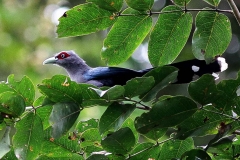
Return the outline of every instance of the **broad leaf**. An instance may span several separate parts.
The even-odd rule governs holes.
[[[220,111],[216,110],[213,106],[209,106],[204,108],[208,110],[199,110],[189,118],[177,126],[178,130],[176,137],[180,139],[184,139],[190,136],[203,136],[216,134],[218,133],[218,129],[221,124],[222,123],[226,124],[232,121],[232,119],[228,117],[222,116]],[[215,113],[215,114],[213,113],[214,111]]]
[[[156,141],[165,135],[168,129],[167,127],[165,128],[158,127],[160,128],[156,127],[158,128],[154,128],[151,130],[146,134],[143,135],[148,138]]]
[[[76,126],[75,128],[79,133],[83,132],[88,129],[94,128],[98,128],[99,122],[99,120],[97,119],[90,119],[86,121],[79,121]]]
[[[222,55],[227,48],[231,40],[232,35],[231,28],[230,19],[229,21],[228,17],[223,14],[217,12],[205,11],[201,11],[197,14],[196,19],[196,29],[195,29],[193,37],[192,42],[193,47],[192,48],[194,56],[199,59],[205,59],[207,63],[210,63],[214,57],[218,55]]]
[[[151,17],[146,14],[147,15],[139,15],[143,13],[138,11],[128,8],[121,14],[136,14],[136,16],[120,16],[109,32],[105,40],[104,39],[104,43],[101,54],[103,59],[110,65],[116,65],[125,61],[129,58],[134,51],[142,42],[150,30],[152,25],[152,21]]]
[[[17,130],[14,136],[13,137],[13,145],[14,151],[16,155],[19,159],[35,159],[38,157],[41,150],[41,148],[43,140],[43,128],[42,123],[40,117],[32,112],[30,112],[24,116],[17,124],[16,122],[16,130]]]
[[[163,66],[152,70],[146,74],[145,73],[144,77],[148,77],[150,76],[154,77],[155,82],[153,87],[146,93],[142,94],[140,97],[144,102],[151,101],[155,99],[158,92],[176,80],[178,73],[176,68],[175,67],[167,66]]]
[[[108,100],[114,100],[122,96],[123,96],[124,92],[125,91],[123,86],[117,85],[114,86],[108,89],[103,91],[99,89],[95,88],[89,88],[95,91],[101,98]]]
[[[182,154],[183,154],[187,151],[194,149],[194,140],[193,142],[192,138],[188,138],[184,140],[172,140],[167,142],[163,144],[161,149],[161,153],[159,157],[161,157],[161,159],[172,159],[176,158],[177,159],[181,158]]]
[[[217,7],[221,1],[222,0],[203,0],[206,2],[211,5],[215,7]]]
[[[49,128],[44,131],[44,141],[42,144],[41,154],[42,153],[49,158],[46,159],[57,159],[55,158],[62,159],[75,159],[77,160],[77,158],[79,159],[83,159],[81,155],[79,155],[79,152],[81,152],[81,149],[79,145],[79,141],[77,138],[75,139],[72,138],[67,135],[62,136],[61,138],[55,139],[52,137],[51,136],[51,128]]]
[[[133,134],[131,130],[131,129],[127,128],[122,128],[119,130],[115,132],[109,136],[102,140],[101,144],[102,144],[103,149],[109,152],[117,154],[125,154],[132,150],[133,147],[135,143],[135,139]]]
[[[92,3],[87,3],[80,5],[76,6],[73,8],[64,13],[62,17],[59,20],[59,24],[57,29],[58,37],[79,36],[88,34],[99,31],[99,30],[103,30],[109,27],[115,22],[115,18],[111,12],[100,8],[96,5]]]
[[[161,146],[155,145],[151,143],[147,142],[149,143],[141,143],[136,146],[131,153],[131,155],[130,160],[149,159],[159,159],[159,152],[161,148]]]
[[[81,105],[83,97],[83,93],[88,92],[84,90],[87,88],[85,87],[93,87],[95,86],[84,84],[78,84],[75,82],[70,80],[69,77],[68,77],[61,75],[56,75],[51,78],[52,79],[47,79],[43,80],[43,84],[42,85],[38,85],[38,87],[40,90],[40,92],[52,101],[55,102],[74,102],[79,105]]]
[[[130,117],[127,119],[126,119],[121,127],[121,128],[125,128],[126,127],[130,128],[133,133],[135,138],[135,142],[137,143],[139,139],[139,135],[137,131],[136,130],[135,126],[134,125],[134,120]]]
[[[181,6],[184,6],[188,4],[191,0],[172,0],[174,4]]]
[[[117,12],[121,10],[123,4],[123,0],[87,0],[87,2],[92,2],[99,6],[100,8],[114,12]]]
[[[125,0],[128,6],[136,10],[143,11],[151,10],[152,6],[154,2],[154,0],[133,0],[135,1],[131,0]]]
[[[127,82],[125,86],[124,85],[125,90],[125,94],[124,94],[125,96],[130,98],[141,95],[145,93],[152,88],[155,82],[153,77],[139,77],[132,79],[128,81]]]
[[[124,104],[114,103],[112,104],[111,104],[103,114],[100,119],[99,126],[99,130],[100,134],[102,134],[111,129],[114,129],[115,131],[119,129],[123,123],[131,114],[134,110],[136,106],[134,105],[128,104]]]
[[[85,148],[89,146],[95,146],[99,148],[103,148],[102,147],[100,143],[101,141],[101,137],[99,132],[97,128],[93,128],[85,130],[82,134],[81,132],[80,141],[81,141],[80,146],[81,148]]]
[[[20,117],[25,110],[25,102],[22,96],[13,92],[12,92],[6,91],[8,92],[2,92],[4,93],[0,94],[0,112],[11,115],[11,116],[16,117]]]
[[[186,97],[181,96],[177,96],[175,97],[169,98],[158,102],[154,104],[154,105],[150,111],[146,113],[143,113],[139,118],[138,116],[135,120],[135,126],[137,130],[141,133],[145,134],[154,129],[155,128],[160,128],[171,127],[176,125],[180,123],[189,117],[197,111],[197,105],[190,99]]]
[[[72,127],[76,120],[80,112],[80,110],[76,104],[74,103],[57,103],[53,105],[52,113],[51,113],[49,121],[52,126],[52,134],[53,138],[58,138],[64,134]]]
[[[181,159],[189,160],[198,159],[211,160],[211,157],[203,150],[197,149],[193,149],[191,150],[186,152],[182,155]]]
[[[94,154],[92,155],[85,160],[109,160],[109,158],[104,155],[100,154]]]
[[[176,6],[167,6],[161,11],[164,12],[172,12],[170,13],[164,14],[160,14],[156,24],[153,29],[150,36],[148,51],[149,60],[153,66],[160,66],[172,63],[177,57],[180,53],[187,41],[191,31],[192,25],[192,17],[191,13],[182,11],[182,9]]]

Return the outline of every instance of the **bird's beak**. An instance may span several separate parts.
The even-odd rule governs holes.
[[[55,64],[56,63],[58,59],[56,57],[52,57],[47,59],[43,62],[43,66],[45,64]]]

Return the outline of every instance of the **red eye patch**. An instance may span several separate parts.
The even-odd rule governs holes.
[[[69,54],[65,52],[62,52],[60,53],[56,56],[58,59],[64,59],[70,56]]]

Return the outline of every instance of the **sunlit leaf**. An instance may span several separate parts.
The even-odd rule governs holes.
[[[99,7],[104,9],[107,10],[111,11],[116,12],[121,10],[123,4],[123,0],[87,0],[87,2],[92,2],[99,6]]]
[[[211,62],[214,57],[218,55],[222,55],[227,48],[231,40],[232,35],[231,28],[230,19],[229,21],[228,17],[223,14],[217,12],[205,11],[201,11],[197,14],[196,19],[196,29],[195,29],[193,37],[192,42],[193,47],[192,48],[194,56],[199,59],[204,59],[209,63]]]
[[[78,5],[64,13],[63,15],[59,20],[59,24],[57,28],[58,37],[59,37],[79,36],[88,34],[99,31],[99,30],[103,30],[111,26],[115,21],[115,17],[114,17],[112,12],[99,8],[98,6],[92,3],[86,3],[84,4]]]
[[[133,0],[135,1],[131,0],[125,0],[128,6],[132,8],[140,11],[144,11],[151,10],[152,6],[154,2],[154,0]]]
[[[156,24],[153,29],[150,36],[148,51],[149,60],[153,66],[160,66],[172,63],[177,57],[180,53],[187,41],[191,31],[192,25],[192,17],[191,13],[182,11],[182,9],[176,6],[167,6],[161,11],[164,12],[169,12],[171,13],[164,14],[160,14]]]
[[[137,11],[130,8],[128,8],[121,14],[136,14],[136,16],[120,16],[109,32],[105,40],[104,39],[104,43],[101,54],[103,59],[110,65],[116,65],[121,63],[125,61],[131,56],[134,51],[142,42],[150,30],[152,25],[152,21],[151,17],[146,14],[147,15],[140,15],[142,12]]]

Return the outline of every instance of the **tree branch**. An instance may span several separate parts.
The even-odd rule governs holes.
[[[239,25],[240,25],[240,14],[238,9],[236,5],[233,0],[227,0],[230,6],[233,11],[233,13]]]

